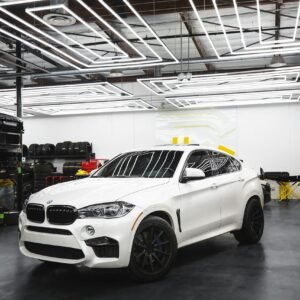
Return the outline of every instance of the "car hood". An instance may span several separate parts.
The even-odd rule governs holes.
[[[169,179],[158,179],[154,178],[150,179],[144,178],[88,178],[64,183],[49,187],[33,195],[30,199],[29,203],[37,203],[45,205],[70,205],[79,208],[95,204],[116,201],[135,193],[148,189],[163,185],[169,182]]]

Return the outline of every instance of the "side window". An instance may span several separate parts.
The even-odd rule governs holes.
[[[232,164],[234,169],[234,171],[240,171],[241,169],[241,163],[237,160],[231,157]]]
[[[240,170],[241,167],[239,162],[233,158],[225,154],[214,152],[213,153],[213,169],[219,173],[217,174],[223,174],[235,172],[239,170]]]
[[[205,173],[206,177],[210,177],[216,175],[212,167],[212,159],[208,151],[199,151],[192,153],[187,162],[187,167],[190,168],[196,168],[200,169]]]

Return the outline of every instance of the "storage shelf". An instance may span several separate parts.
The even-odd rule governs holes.
[[[0,130],[0,134],[13,135],[21,135],[19,136],[23,135],[19,132],[16,132],[6,131]]]
[[[6,145],[0,144],[0,152],[3,153],[14,153],[18,154],[22,153],[22,150],[19,145]]]
[[[80,159],[84,158],[84,159],[91,156],[91,153],[83,153],[85,154],[68,155],[44,155],[32,156],[28,156],[27,160],[28,159],[33,159],[31,160],[40,159],[77,159],[75,158]]]

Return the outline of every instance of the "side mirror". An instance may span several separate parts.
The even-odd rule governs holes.
[[[194,168],[186,168],[183,176],[180,182],[183,183],[187,183],[189,181],[200,180],[206,177],[205,174],[202,170]]]

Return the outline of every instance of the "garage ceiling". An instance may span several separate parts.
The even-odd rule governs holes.
[[[218,0],[153,1],[141,0],[68,0],[22,0],[18,1],[0,1],[0,110],[13,114],[15,109],[15,76],[23,76],[23,92],[24,116],[41,116],[116,111],[196,108],[248,104],[289,103],[298,102],[300,36],[299,31],[300,1]],[[272,57],[280,54],[287,66],[275,69],[269,67]],[[16,43],[21,43],[22,58],[16,58]]]

